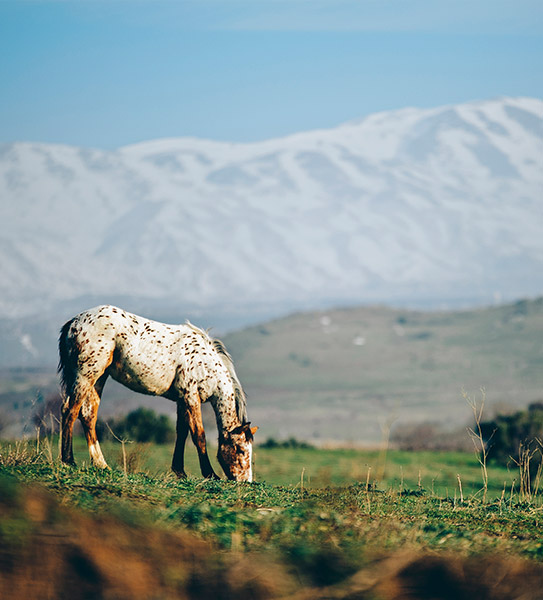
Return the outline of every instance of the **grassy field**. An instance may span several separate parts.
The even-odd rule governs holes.
[[[188,452],[189,479],[178,481],[168,470],[172,449],[164,446],[126,444],[126,470],[120,443],[103,445],[112,470],[99,471],[89,467],[84,442],[77,440],[76,455],[80,468],[66,467],[58,463],[56,442],[48,439],[39,442],[2,444],[0,451],[0,503],[4,503],[0,525],[1,548],[0,557],[3,567],[34,559],[33,543],[43,544],[43,535],[61,535],[54,548],[67,562],[61,568],[70,569],[73,543],[94,566],[75,574],[82,580],[112,581],[121,574],[95,574],[104,560],[97,549],[89,550],[88,529],[101,531],[108,520],[107,548],[123,543],[122,558],[142,555],[144,561],[157,560],[161,592],[102,593],[92,597],[268,598],[281,597],[318,598],[462,598],[471,596],[403,595],[389,587],[392,580],[402,582],[407,573],[419,573],[416,586],[432,585],[432,569],[440,568],[458,589],[476,591],[489,570],[507,566],[507,573],[500,573],[503,593],[515,586],[528,598],[538,598],[525,589],[526,583],[543,576],[543,541],[540,533],[543,505],[541,494],[520,494],[517,472],[495,467],[489,468],[489,495],[483,502],[481,472],[476,457],[470,454],[417,452],[257,448],[255,452],[255,484],[202,480],[197,474],[195,452]],[[208,569],[224,580],[221,593],[207,590],[209,573],[204,577],[193,564],[175,567],[163,554],[162,536],[175,535],[174,547],[204,548]],[[257,568],[250,589],[239,590],[231,580],[240,561],[249,569]],[[21,484],[46,488],[51,496],[26,512],[43,492],[34,487],[20,488]],[[19,572],[15,567],[5,570],[4,585],[11,585],[8,575]],[[149,541],[142,547],[132,547],[138,534]],[[82,518],[98,520],[90,525],[77,525]],[[514,598],[494,592],[484,598]]]
[[[407,490],[423,490],[429,494],[453,498],[455,493],[459,494],[459,475],[464,495],[477,494],[483,485],[480,465],[474,453],[456,452],[405,452],[394,450],[328,449],[306,448],[264,448],[256,446],[254,450],[254,480],[276,486],[301,486],[302,477],[304,488],[320,488],[366,484],[384,489]],[[173,445],[135,444],[124,444],[128,470],[144,472],[153,477],[162,478],[168,474],[173,452]],[[500,497],[505,487],[508,497],[512,486],[519,487],[519,469],[513,464],[510,469],[494,465],[488,465],[489,497]],[[124,465],[122,448],[120,442],[104,442],[102,446],[106,459],[111,466],[122,470]],[[200,475],[196,451],[191,444],[187,443],[186,457],[187,473],[197,479]],[[76,436],[74,443],[74,452],[78,464],[88,465],[89,460],[85,440]],[[210,447],[210,458],[216,472],[222,473],[215,458],[216,450]],[[52,452],[57,454],[56,441]]]

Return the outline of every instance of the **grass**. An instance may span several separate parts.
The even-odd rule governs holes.
[[[129,470],[137,472],[123,472],[120,444],[105,443],[104,451],[114,469],[102,472],[89,466],[84,441],[76,438],[76,458],[81,467],[73,469],[60,464],[56,456],[56,443],[42,439],[39,450],[35,443],[2,446],[0,471],[26,482],[39,482],[62,496],[64,502],[92,511],[105,510],[150,520],[163,525],[188,528],[226,548],[235,545],[248,549],[274,548],[280,552],[298,543],[339,547],[348,555],[352,546],[392,548],[407,544],[426,550],[447,549],[468,553],[498,550],[543,558],[543,546],[538,529],[543,509],[541,495],[520,502],[516,472],[489,466],[488,502],[482,502],[480,467],[476,457],[469,454],[389,451],[385,458],[383,452],[342,449],[255,449],[256,482],[252,484],[204,480],[198,477],[196,452],[188,453],[188,471],[193,475],[184,481],[177,480],[168,470],[172,448],[153,445],[130,445],[128,452]]]
[[[213,551],[213,569],[224,569],[219,565],[238,564],[241,556],[247,556],[248,564],[281,565],[278,575],[266,570],[274,585],[286,578],[295,583],[288,589],[330,589],[368,580],[354,577],[358,573],[374,573],[376,568],[397,556],[436,557],[446,566],[461,559],[471,569],[489,572],[488,560],[498,557],[519,561],[530,570],[543,564],[543,541],[540,534],[543,511],[542,495],[521,498],[513,482],[516,473],[490,466],[487,502],[482,500],[479,464],[475,456],[460,453],[392,452],[385,453],[342,449],[255,449],[257,481],[250,484],[223,480],[211,481],[197,477],[195,452],[189,453],[190,478],[180,481],[165,468],[171,456],[170,448],[152,445],[129,447],[128,471],[124,472],[118,444],[103,445],[112,470],[90,468],[82,440],[77,440],[76,454],[80,467],[72,468],[58,463],[55,440],[41,440],[39,449],[36,442],[0,445],[0,503],[12,503],[21,484],[40,485],[56,498],[59,506],[96,519],[114,519],[120,526],[107,543],[120,543],[126,553],[132,531],[160,546],[160,535],[190,535],[206,542]],[[42,540],[41,528],[36,534],[36,517],[13,511],[0,519],[0,556],[24,557],[25,540]],[[45,535],[58,529],[62,540],[76,527],[66,524],[59,508],[37,511],[50,516]],[[263,592],[227,593],[222,597],[252,598],[277,597],[263,588]],[[349,593],[310,592],[303,598],[348,598]],[[384,594],[351,596],[369,598],[393,598]],[[526,586],[528,581],[524,575],[517,575]],[[170,564],[168,577],[177,571]],[[384,574],[384,587],[392,575]]]
[[[328,449],[306,448],[264,448],[256,446],[254,450],[254,479],[275,486],[299,486],[304,470],[304,487],[311,489],[354,485],[369,482],[371,486],[383,489],[412,490],[423,491],[433,496],[452,497],[459,494],[458,474],[460,475],[463,492],[466,496],[478,494],[482,487],[480,464],[474,454],[463,452],[445,452],[425,451],[409,452],[394,450],[367,450],[342,448]],[[136,444],[125,445],[130,470],[146,472],[154,477],[162,477],[168,474],[173,452],[173,445]],[[500,497],[505,488],[509,494],[512,485],[517,490],[521,476],[515,464],[509,469],[491,464],[488,468],[489,478],[489,498],[494,499]],[[107,442],[101,445],[106,459],[110,465],[123,470],[121,443]],[[194,477],[200,477],[197,455],[191,444],[187,442],[186,457],[187,472]],[[77,463],[85,466],[89,461],[85,439],[76,437],[74,441],[74,453]],[[216,449],[210,448],[210,459],[217,473],[222,473],[215,458]],[[56,453],[56,441],[51,444]]]

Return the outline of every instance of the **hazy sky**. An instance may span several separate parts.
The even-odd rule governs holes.
[[[319,127],[329,127],[376,111],[413,106],[427,107],[499,96],[543,96],[543,2],[539,0],[255,0],[140,1],[122,0],[0,1],[0,142],[23,140],[54,142],[109,148],[158,137],[192,136],[235,141],[253,141]]]

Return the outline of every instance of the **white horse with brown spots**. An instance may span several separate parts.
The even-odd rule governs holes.
[[[240,481],[252,481],[252,442],[256,427],[251,427],[247,420],[245,396],[234,369],[233,363],[222,342],[209,337],[207,333],[189,323],[181,325],[169,325],[142,318],[115,307],[106,305],[84,311],[66,323],[61,330],[59,342],[59,370],[66,396],[62,410],[62,462],[75,465],[72,446],[72,432],[75,419],[79,417],[84,430],[92,463],[98,467],[107,468],[95,431],[98,409],[103,389],[108,376],[137,392],[165,397],[177,403],[177,436],[172,464],[173,471],[180,477],[185,477],[184,462],[185,443],[189,430],[198,452],[203,477],[217,478],[208,458],[200,404],[207,401],[212,404],[216,417],[219,435],[218,460],[228,479]]]

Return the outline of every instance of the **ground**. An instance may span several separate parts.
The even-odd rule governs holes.
[[[0,596],[15,598],[236,598],[363,599],[386,600],[444,598],[540,599],[543,580],[543,543],[539,532],[543,502],[539,492],[519,492],[516,472],[493,467],[489,471],[489,494],[484,502],[481,492],[481,475],[475,455],[439,452],[431,465],[431,454],[303,449],[255,449],[257,483],[201,480],[193,466],[193,476],[180,481],[168,472],[165,458],[171,449],[150,445],[126,448],[128,460],[124,471],[120,445],[103,448],[114,469],[101,472],[87,466],[83,444],[76,446],[77,469],[58,464],[55,439],[45,440],[37,444],[3,444],[0,453],[1,552]],[[328,463],[329,480],[310,477]]]

